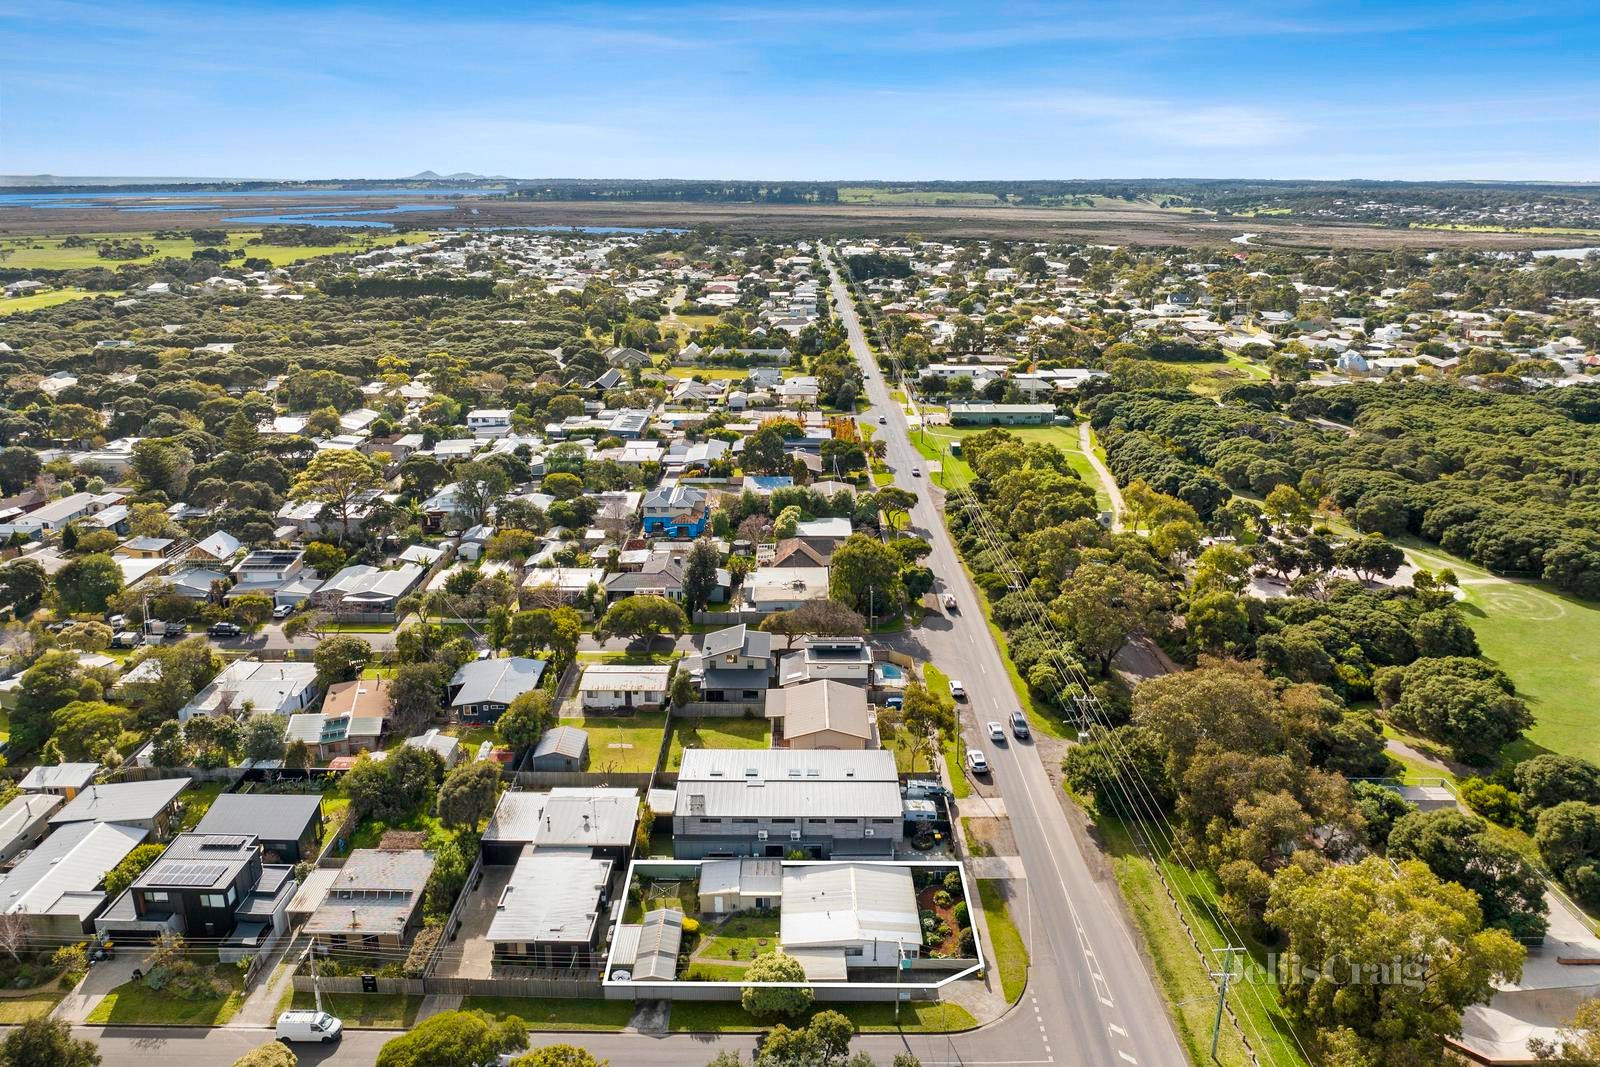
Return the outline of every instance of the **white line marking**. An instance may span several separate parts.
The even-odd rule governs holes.
[[[1108,1024],[1110,1030],[1117,1035],[1125,1037],[1128,1036],[1128,1031],[1119,1025],[1113,1023]]]
[[[1118,1049],[1118,1053],[1121,1058],[1127,1062],[1137,1064],[1137,1061],[1135,1057],[1124,1051]]]

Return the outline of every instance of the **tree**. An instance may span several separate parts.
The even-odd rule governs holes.
[[[440,713],[445,692],[442,668],[437,663],[424,662],[402,664],[389,684],[392,724],[395,730],[407,736],[415,734]]]
[[[297,1067],[298,1057],[285,1043],[274,1040],[247,1053],[234,1062],[233,1067]]]
[[[101,694],[98,685],[83,676],[74,653],[57,650],[46,651],[23,675],[17,694],[17,705],[11,716],[9,745],[14,754],[34,753],[49,740],[54,729],[54,712],[75,701],[98,699]]]
[[[274,599],[267,593],[246,593],[233,598],[229,602],[231,613],[240,624],[252,628],[260,625],[271,619],[275,608]]]
[[[194,456],[190,449],[175,439],[145,438],[133,445],[131,464],[135,482],[147,492],[164,494],[169,500],[179,500],[185,495],[194,465]]]
[[[387,1042],[377,1056],[376,1067],[478,1067],[485,1062],[492,1062],[502,1053],[514,1051],[525,1047],[527,1038],[526,1028],[520,1019],[512,1015],[498,1021],[488,1013],[480,1011],[447,1011],[431,1017],[416,1025],[408,1032]]]
[[[98,1067],[103,1061],[94,1041],[74,1039],[69,1022],[36,1013],[8,1032],[0,1042],[0,1067]]]
[[[557,714],[551,694],[545,689],[532,689],[516,696],[497,720],[495,730],[502,741],[514,750],[521,750],[536,743],[540,737],[557,724]]]
[[[467,527],[485,522],[493,505],[511,489],[511,480],[504,467],[497,463],[488,461],[467,461],[456,465],[453,472],[456,482],[456,518]]]
[[[1393,860],[1414,859],[1424,862],[1438,877],[1464,885],[1479,895],[1485,925],[1506,929],[1516,938],[1541,938],[1547,929],[1543,879],[1518,853],[1486,836],[1486,823],[1477,817],[1455,810],[1410,813],[1397,821],[1388,839],[1388,854]]]
[[[617,600],[609,607],[595,628],[596,637],[603,640],[614,637],[626,637],[647,642],[662,632],[669,632],[676,636],[681,635],[689,626],[682,607],[664,597],[651,595],[634,595]]]
[[[1600,767],[1579,757],[1552,753],[1546,753],[1518,763],[1513,772],[1513,779],[1525,810],[1535,813],[1566,801],[1575,800],[1592,804],[1600,802]]]
[[[124,582],[121,568],[113,557],[104,553],[95,553],[71,560],[55,575],[54,582],[57,594],[64,609],[72,613],[105,613],[109,599],[122,590]]]
[[[64,759],[75,762],[97,762],[117,739],[125,727],[128,713],[126,708],[96,700],[79,700],[64,705],[53,713],[52,739],[58,747]]]
[[[904,604],[905,592],[901,577],[902,559],[878,539],[854,533],[836,548],[829,565],[829,598],[871,618],[891,617],[899,613]]]
[[[678,710],[693,702],[697,694],[697,690],[693,680],[688,671],[680,667],[674,673],[670,685],[669,696],[673,709]]]
[[[745,986],[741,994],[741,1004],[746,1011],[757,1019],[797,1016],[808,1009],[814,1001],[813,991],[803,984],[806,980],[803,966],[797,959],[780,951],[758,955],[745,971],[747,981],[765,983],[802,983],[797,987],[767,987]]]
[[[1600,906],[1600,806],[1579,801],[1566,801],[1545,810],[1538,817],[1535,833],[1535,842],[1545,863],[1578,900],[1590,907]]]
[[[808,601],[789,611],[775,613],[762,620],[758,628],[767,632],[787,636],[813,635],[818,636],[863,636],[867,630],[864,618],[850,607],[832,599]]]
[[[448,827],[463,827],[472,831],[493,814],[500,784],[500,765],[492,760],[477,760],[459,765],[447,773],[437,792],[437,811],[442,822]]]
[[[1363,537],[1345,542],[1337,547],[1334,553],[1334,560],[1337,565],[1348,569],[1365,581],[1393,577],[1405,560],[1403,551],[1379,534],[1373,533]]]
[[[1153,578],[1118,564],[1089,563],[1079,567],[1060,595],[1051,604],[1051,610],[1065,615],[1069,632],[1080,651],[1096,660],[1102,675],[1108,673],[1113,657],[1132,639],[1155,634],[1162,624],[1164,594]]]
[[[338,634],[321,642],[313,652],[317,684],[324,688],[335,683],[352,680],[359,675],[361,669],[372,657],[372,648],[364,639],[348,634]]]
[[[323,503],[340,521],[341,540],[349,538],[351,511],[360,497],[382,487],[382,471],[373,460],[359,451],[348,449],[329,449],[318,452],[295,479],[289,492],[293,500]]]
[[[1462,886],[1442,881],[1423,864],[1406,860],[1395,871],[1383,858],[1369,857],[1357,864],[1324,866],[1313,871],[1292,863],[1276,875],[1265,918],[1287,938],[1286,958],[1298,965],[1279,995],[1292,1020],[1318,1030],[1333,1062],[1397,1067],[1436,1062],[1440,1039],[1459,1032],[1463,1009],[1491,998],[1495,981],[1518,979],[1526,951],[1501,929],[1484,929],[1476,895]]]
[[[14,615],[19,618],[25,618],[38,608],[50,583],[49,576],[36,561],[24,559],[12,563],[0,569],[0,606],[10,606]]]
[[[1285,484],[1280,484],[1268,492],[1263,502],[1263,512],[1281,528],[1291,530],[1303,528],[1310,516],[1310,509],[1301,494],[1292,486]]]
[[[1399,819],[1417,810],[1415,806],[1406,800],[1394,789],[1369,781],[1354,781],[1351,786],[1357,810],[1364,820],[1368,841],[1381,850],[1385,847],[1394,826]]]
[[[607,1067],[609,1061],[597,1059],[585,1049],[568,1044],[559,1044],[534,1049],[512,1061],[512,1067]]]
[[[1448,746],[1457,759],[1480,764],[1517,737],[1533,722],[1527,705],[1510,691],[1510,682],[1492,668],[1478,660],[1463,657],[1417,660],[1403,668],[1381,671],[1374,677],[1374,688],[1387,698],[1397,686],[1401,694],[1389,708],[1389,716],[1398,726],[1434,739]]]
[[[16,495],[33,484],[42,470],[42,464],[36,452],[29,448],[18,446],[11,446],[0,450],[0,493],[6,496]]]
[[[20,912],[11,911],[0,915],[0,950],[4,951],[16,962],[20,962],[21,953],[25,950],[30,940],[31,932],[30,920]]]
[[[281,760],[285,754],[285,735],[287,720],[284,716],[270,713],[258,713],[250,716],[245,722],[243,728],[243,754],[246,759],[258,762]]]
[[[165,846],[157,844],[143,844],[136,847],[121,860],[106,876],[104,882],[107,898],[112,901],[131,885],[133,881],[158,859],[163,853]]]
[[[714,542],[703,538],[696,541],[691,549],[684,569],[683,588],[686,611],[690,614],[703,609],[718,586],[717,572],[721,562],[721,554]]]
[[[779,474],[788,470],[787,448],[783,433],[777,426],[769,425],[761,428],[747,438],[740,462],[743,469],[747,472],[758,474]]]
[[[307,741],[298,738],[286,745],[282,758],[283,765],[286,769],[295,770],[304,770],[314,765],[314,755]]]
[[[323,541],[311,541],[304,548],[304,563],[315,570],[321,576],[325,578],[330,577],[343,568],[348,557],[343,549],[333,544]]]

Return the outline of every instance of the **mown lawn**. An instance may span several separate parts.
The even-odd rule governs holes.
[[[971,794],[971,784],[964,771],[964,747],[958,726],[956,735],[942,742],[941,751],[944,760],[951,789],[956,798],[965,798]],[[923,684],[933,694],[949,699],[949,677],[930,662],[922,665]]]
[[[776,912],[767,914],[749,913],[734,915],[714,929],[708,924],[702,928],[703,947],[696,958],[734,961],[748,961],[759,954],[774,950],[778,942],[780,921]]]
[[[399,994],[324,993],[322,997],[323,1009],[341,1020],[345,1027],[361,1029],[408,1029],[414,1024],[423,998]],[[294,1009],[312,1010],[317,1006],[313,992],[296,991],[288,1005]]]
[[[584,728],[589,734],[589,772],[646,773],[654,770],[667,724],[667,715],[663,713],[649,713],[630,716],[597,716],[578,718],[562,718],[561,724]]]
[[[993,963],[999,974],[1003,993],[1008,1004],[1015,1003],[1024,991],[1029,963],[1029,953],[1010,912],[1001,882],[993,879],[979,879],[978,891],[994,957]]]
[[[463,997],[462,1010],[483,1010],[499,1018],[515,1017],[521,1019],[530,1031],[565,1032],[587,1031],[594,1032],[619,1030],[628,1024],[633,1014],[634,1002],[630,1000],[492,997]]]
[[[240,972],[233,966],[216,965],[214,973],[232,987],[226,996],[191,1000],[175,996],[172,992],[152,990],[142,980],[130,981],[109,992],[84,1020],[94,1025],[175,1025],[209,1027],[227,1025],[242,1005],[244,997]]]
[[[763,718],[689,718],[675,717],[671,722],[672,736],[666,770],[678,770],[681,766],[684,750],[691,748],[733,749],[764,749],[770,745],[771,729],[769,721]]]
[[[856,1004],[838,1003],[817,1005],[801,1019],[787,1021],[791,1027],[803,1026],[816,1011],[833,1010],[846,1014],[861,1032],[903,1031],[929,1033],[958,1032],[976,1027],[978,1021],[961,1006],[946,1002],[911,1001],[900,1004],[898,1024],[893,1003],[870,1003]],[[673,1032],[732,1033],[768,1030],[770,1025],[757,1023],[737,1002],[719,1002],[678,1000],[673,1002],[669,1028]]]
[[[0,1025],[12,1025],[19,1024],[36,1015],[49,1013],[62,1000],[66,992],[53,982],[48,986],[23,995],[0,998]]]

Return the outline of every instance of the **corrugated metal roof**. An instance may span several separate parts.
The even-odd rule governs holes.
[[[779,938],[785,949],[866,941],[901,943],[921,949],[922,934],[911,872],[906,867],[883,864],[845,863],[837,864],[788,866],[784,868]]]
[[[152,820],[174,801],[179,794],[190,785],[190,778],[183,777],[89,786],[78,794],[70,803],[50,818],[51,825],[61,825],[78,822],[135,822]]]
[[[675,815],[699,817],[836,817],[899,818],[903,812],[893,754],[882,750],[845,751],[688,749],[684,753],[678,781]]]
[[[14,868],[0,879],[0,912],[59,913],[58,904],[69,896],[74,902],[73,909],[87,916],[105,895],[95,889],[107,873],[146,838],[146,830],[133,826],[110,823],[80,822],[56,830]]]
[[[676,978],[678,956],[681,946],[684,917],[682,912],[675,909],[658,909],[645,914],[642,920],[632,973],[633,981],[650,980],[671,981]]]
[[[593,858],[587,851],[543,850],[525,848],[502,894],[485,938],[489,942],[583,944],[591,939],[599,916],[599,898],[610,875],[611,861]]]

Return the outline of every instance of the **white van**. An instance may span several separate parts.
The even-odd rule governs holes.
[[[286,1042],[329,1042],[341,1040],[342,1035],[342,1024],[340,1020],[325,1012],[309,1010],[292,1010],[281,1013],[277,1020],[276,1035],[278,1040]]]

